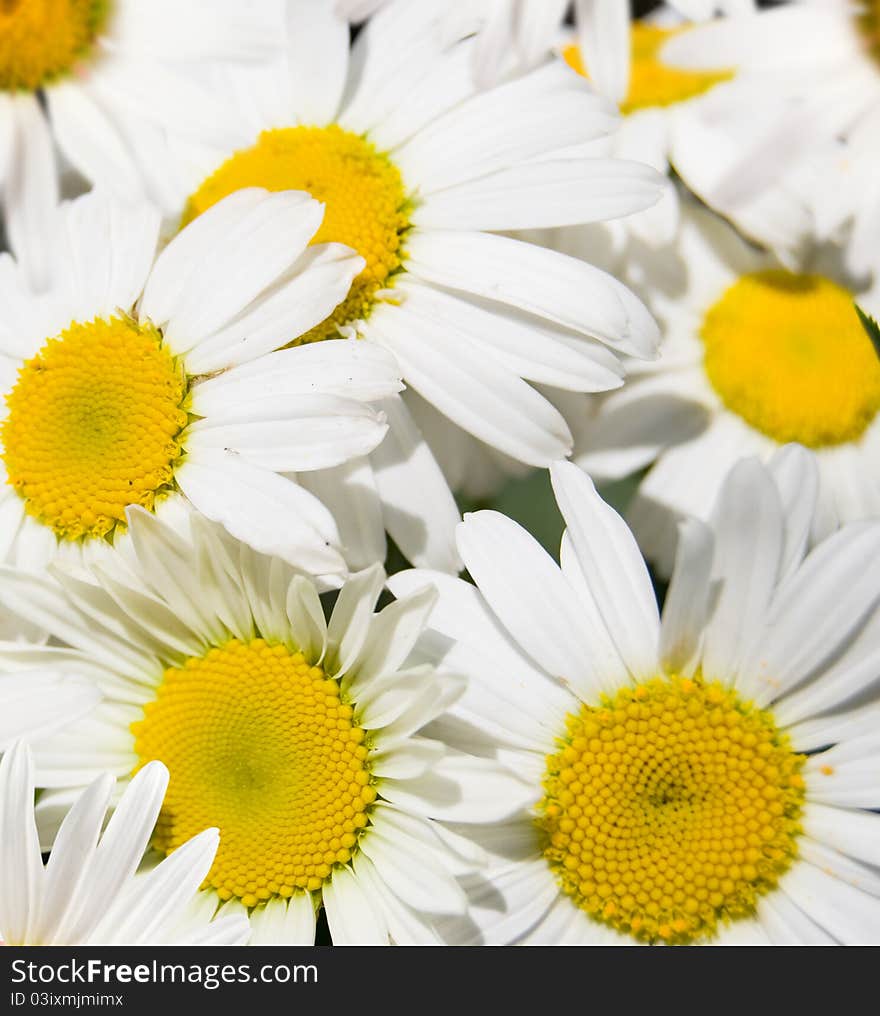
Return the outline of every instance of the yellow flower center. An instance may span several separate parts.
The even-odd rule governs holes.
[[[110,0],[0,0],[0,89],[9,91],[20,90],[34,91],[69,72],[77,62],[86,57],[107,19]]]
[[[367,266],[355,280],[347,296],[330,317],[297,340],[302,343],[339,336],[339,328],[367,317],[379,293],[402,265],[404,236],[409,227],[409,203],[400,173],[391,160],[363,138],[333,125],[326,127],[295,127],[263,131],[255,145],[232,156],[190,196],[183,218],[185,224],[234,191],[255,185],[272,191],[303,190],[326,204],[324,220],[312,243],[338,242],[350,246],[364,258]]]
[[[709,380],[725,406],[756,429],[781,443],[796,442],[815,448],[858,440],[880,408],[880,361],[854,310],[852,294],[822,276],[792,274],[778,269],[744,275],[734,283],[706,313],[700,333],[705,347],[704,367]]]
[[[880,0],[866,0],[858,16],[857,21],[859,27],[867,44],[869,52],[876,62],[880,65]]]
[[[660,59],[660,49],[670,37],[687,29],[666,29],[634,21],[631,30],[631,68],[629,89],[620,109],[625,114],[648,108],[669,106],[692,99],[709,91],[712,87],[733,77],[734,71],[723,70],[710,72],[681,69],[665,63]],[[567,63],[580,74],[588,77],[579,48],[575,43],[564,48],[563,56]]]
[[[236,897],[249,907],[272,897],[290,897],[296,890],[318,890],[331,876],[334,867],[350,861],[376,795],[368,767],[365,731],[353,723],[353,709],[340,695],[339,683],[291,647],[258,639],[245,643],[236,639],[166,671],[155,700],[144,707],[144,719],[131,725],[140,766],[158,758],[170,769],[170,784],[152,842],[159,851],[167,854],[207,827],[219,827],[221,844],[205,884],[225,899]]]
[[[7,480],[24,500],[26,511],[65,540],[105,536],[125,520],[124,510],[129,504],[151,508],[172,483],[175,466],[182,455],[181,432],[187,423],[187,382],[184,374],[152,325],[140,326],[131,319],[116,316],[83,324],[73,323],[56,338],[48,340],[36,356],[22,365],[15,386],[6,398],[9,413],[0,430]]]
[[[547,838],[544,853],[564,892],[591,917],[642,940],[682,943],[714,937],[720,923],[752,915],[758,897],[774,887],[795,856],[805,787],[800,773],[804,758],[793,753],[768,712],[755,709],[718,683],[672,678],[654,678],[633,688],[624,688],[597,708],[584,705],[578,714],[570,714],[559,752],[549,757],[538,821]]]

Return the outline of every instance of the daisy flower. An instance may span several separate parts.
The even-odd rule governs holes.
[[[741,17],[724,18],[674,39],[664,50],[665,59],[691,71],[704,74],[720,67],[734,68],[737,80],[723,104],[705,106],[676,147],[676,164],[686,181],[711,203],[747,203],[768,186],[790,177],[800,166],[814,180],[807,193],[820,231],[830,237],[849,223],[850,265],[858,273],[872,268],[880,225],[880,180],[876,171],[876,139],[880,131],[880,2],[876,0],[803,0]],[[738,154],[731,164],[730,152]]]
[[[471,74],[472,43],[443,30],[446,2],[387,4],[367,25],[349,53],[349,28],[328,3],[288,3],[286,57],[259,69],[231,70],[223,79],[230,92],[229,120],[241,126],[238,149],[190,149],[179,164],[182,222],[192,222],[222,197],[244,186],[305,189],[327,204],[327,213],[317,239],[344,242],[362,254],[367,264],[345,299],[299,342],[357,336],[396,355],[407,383],[448,421],[514,459],[541,467],[571,450],[567,424],[532,382],[584,392],[607,390],[622,384],[618,354],[653,356],[658,332],[643,306],[618,281],[591,266],[503,235],[499,231],[600,220],[628,213],[657,200],[657,175],[641,164],[584,155],[594,141],[605,138],[617,122],[608,105],[559,64],[478,95]],[[386,407],[390,436],[363,467],[358,496],[337,477],[316,477],[349,545],[358,539],[382,546],[382,521],[410,560],[456,569],[453,533],[458,516],[445,481],[418,434],[403,399],[391,399]]]
[[[816,536],[845,521],[880,515],[880,417],[880,361],[854,309],[854,301],[876,317],[880,309],[877,287],[867,290],[846,277],[835,254],[817,249],[801,272],[792,272],[745,244],[729,226],[701,208],[688,208],[674,257],[645,254],[630,272],[640,274],[640,288],[664,326],[663,355],[653,364],[636,366],[625,390],[602,398],[591,415],[582,414],[577,427],[576,462],[597,479],[614,480],[652,464],[627,514],[644,552],[665,575],[671,568],[677,518],[690,515],[706,519],[731,464],[748,455],[767,457],[781,445],[795,441],[808,448],[819,466],[820,500]]]
[[[213,922],[192,919],[189,907],[212,863],[219,842],[216,828],[200,832],[149,873],[137,874],[168,785],[168,770],[159,762],[150,763],[129,783],[105,829],[104,820],[115,782],[110,775],[99,776],[78,797],[61,825],[48,865],[43,865],[34,814],[34,770],[30,750],[19,741],[0,760],[0,945],[237,945],[245,943],[251,931],[243,914],[223,915]]]
[[[9,242],[27,267],[32,283],[41,287],[48,280],[44,229],[57,201],[60,163],[55,151],[92,183],[104,185],[131,199],[145,194],[158,198],[166,189],[163,170],[166,133],[212,140],[225,136],[223,103],[191,78],[190,65],[206,61],[247,61],[268,57],[275,46],[280,13],[274,0],[244,3],[233,0],[191,0],[183,5],[167,0],[8,0],[0,7],[0,188]]]
[[[0,255],[0,384],[5,395],[0,422],[0,545],[4,559],[37,570],[58,555],[88,556],[106,551],[125,527],[125,507],[136,504],[185,524],[188,503],[258,548],[285,556],[319,573],[345,571],[338,533],[328,510],[288,474],[336,465],[371,451],[387,430],[381,414],[369,404],[399,391],[399,374],[391,355],[371,345],[348,343],[280,350],[290,337],[310,330],[337,305],[364,264],[360,256],[337,244],[308,245],[321,226],[323,207],[306,194],[245,189],[223,200],[156,254],[160,217],[147,205],[126,205],[97,192],[60,207],[51,288],[44,296],[30,296],[10,255]]]
[[[769,469],[753,459],[736,465],[723,487],[711,526],[693,519],[684,526],[675,573],[661,620],[648,574],[635,541],[621,518],[599,498],[588,476],[570,462],[550,467],[557,500],[566,524],[559,567],[526,531],[494,511],[467,516],[459,531],[460,551],[477,588],[451,577],[418,571],[394,575],[390,585],[400,596],[435,587],[439,596],[428,624],[438,633],[438,651],[470,678],[444,729],[473,742],[477,730],[532,787],[531,803],[515,821],[485,831],[492,866],[471,889],[469,918],[446,932],[458,942],[585,943],[874,943],[880,942],[880,830],[878,765],[876,661],[880,645],[880,575],[868,563],[880,553],[880,523],[847,525],[805,557],[816,483],[814,460],[794,446],[780,452]]]
[[[434,925],[442,915],[463,915],[467,900],[456,878],[480,862],[481,850],[437,820],[480,823],[510,815],[518,781],[496,763],[457,752],[422,731],[464,691],[462,678],[410,661],[434,598],[431,591],[400,599],[374,614],[385,577],[380,565],[359,573],[342,585],[328,624],[314,583],[279,558],[261,556],[200,516],[193,519],[191,543],[140,507],[127,514],[138,567],[125,576],[96,564],[87,577],[55,567],[55,578],[4,568],[0,579],[0,602],[37,622],[62,644],[57,648],[0,647],[0,666],[11,673],[0,694],[11,695],[47,669],[92,683],[104,696],[88,715],[32,742],[41,797],[36,811],[46,843],[78,790],[105,769],[124,783],[155,759],[167,765],[172,780],[151,841],[155,852],[174,857],[182,844],[206,827],[220,828],[220,847],[205,880],[203,907],[211,915],[221,904],[250,911],[255,942],[312,943],[317,910],[323,905],[335,943],[437,942]]]

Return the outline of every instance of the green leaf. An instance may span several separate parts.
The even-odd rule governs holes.
[[[855,309],[861,323],[871,341],[876,353],[880,358],[880,324],[872,317],[864,311],[856,304],[854,304]]]

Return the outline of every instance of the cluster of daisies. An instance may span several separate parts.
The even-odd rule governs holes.
[[[14,944],[548,944],[859,944],[880,942],[880,327],[880,2],[876,0],[678,0],[633,8],[624,0],[1,0],[0,14],[0,389],[0,942]],[[547,469],[565,533],[551,550],[492,506],[505,483]],[[634,491],[623,518],[595,489],[629,476]]]

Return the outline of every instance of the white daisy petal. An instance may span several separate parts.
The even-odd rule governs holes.
[[[0,930],[5,941],[20,943],[28,941],[30,929],[37,921],[44,890],[45,879],[33,813],[34,781],[33,764],[28,748],[20,741],[0,759]]]
[[[263,553],[274,553],[291,562],[319,573],[344,572],[344,563],[338,551],[338,536],[330,513],[311,495],[291,481],[247,463],[233,453],[219,450],[203,450],[191,456],[177,474],[178,482],[195,507],[208,517],[223,524],[228,531]]]
[[[357,877],[347,868],[338,868],[323,891],[323,897],[329,928],[334,945],[388,945],[388,930],[376,902],[361,885]]]
[[[784,526],[779,495],[767,471],[756,460],[747,460],[735,466],[728,476],[718,500],[714,522],[715,546],[712,577],[719,583],[718,598],[706,630],[703,658],[703,669],[715,679],[738,680],[745,694],[751,696],[756,686],[756,676],[746,663],[738,668],[738,662],[759,635],[779,576],[783,546]],[[744,548],[742,534],[748,530],[752,535],[748,549]]]
[[[235,192],[197,218],[173,239],[159,256],[145,288],[140,307],[141,322],[147,319],[164,329],[165,340],[176,353],[185,353],[232,319],[298,258],[319,226],[324,212],[320,204],[301,192],[270,193],[257,187]],[[259,259],[251,259],[245,267],[240,251],[253,245],[262,251]]]
[[[765,622],[765,633],[751,654],[753,662],[745,665],[753,675],[757,702],[762,705],[780,696],[829,658],[861,624],[880,596],[880,578],[863,564],[880,551],[880,525],[853,523],[827,539],[807,557],[802,567],[783,584],[775,595]]]
[[[636,544],[624,522],[598,495],[590,478],[572,463],[556,463],[550,468],[553,489],[584,576],[588,582],[601,616],[623,660],[634,675],[641,676],[652,672],[656,665],[659,637],[659,614],[651,582]]]
[[[627,7],[613,0],[576,0],[576,18],[580,51],[585,65],[601,93],[618,103],[624,99],[629,88],[630,68],[630,19]]]
[[[454,573],[461,567],[455,544],[454,533],[460,514],[448,484],[431,451],[419,432],[402,397],[396,396],[382,401],[380,407],[388,422],[389,432],[370,458],[374,471],[375,484],[381,499],[385,527],[406,558],[415,565],[435,568]]]
[[[268,397],[279,396],[291,397],[324,395],[370,402],[396,394],[402,387],[396,362],[383,348],[354,340],[331,342],[318,342],[295,348],[276,351],[243,365],[221,373],[200,383],[194,388],[192,404],[194,414],[204,418],[220,414],[234,403],[248,403]]]
[[[600,339],[621,352],[651,357],[658,342],[658,327],[641,303],[624,287],[610,276],[581,261],[505,237],[451,231],[416,233],[408,239],[408,269],[416,276],[428,282],[503,302],[577,331]]]
[[[372,407],[361,402],[330,395],[301,395],[293,399],[285,395],[268,395],[257,401],[235,404],[208,419],[196,421],[187,431],[187,444],[191,453],[225,452],[240,456],[250,464],[277,472],[291,472],[330,468],[355,457],[366,455],[380,443],[386,431],[384,420]]]
[[[710,603],[710,583],[714,550],[714,541],[711,529],[697,519],[690,519],[680,523],[675,566],[664,605],[662,621],[660,659],[667,672],[690,676],[699,662],[702,634]]]
[[[313,945],[315,940],[316,922],[315,904],[310,893],[306,891],[296,893],[288,900],[277,897],[269,900],[264,907],[252,912],[250,920],[253,928],[249,944],[254,945]]]
[[[286,22],[291,58],[288,62],[291,79],[291,93],[298,107],[302,121],[310,123],[324,123],[332,119],[339,106],[348,71],[349,33],[346,21],[323,0],[307,0],[303,3],[286,5]]]
[[[795,864],[780,882],[780,889],[818,925],[844,944],[851,945],[876,945],[880,940],[879,901],[807,862]]]
[[[6,210],[6,231],[10,246],[35,289],[45,289],[50,279],[50,239],[52,235],[52,222],[58,199],[58,188],[55,158],[49,127],[36,95],[26,93],[15,96],[12,105],[15,139],[6,169],[4,189],[4,202]]]
[[[458,545],[466,566],[495,614],[513,638],[536,664],[554,676],[570,681],[574,687],[592,685],[591,646],[582,627],[578,608],[568,584],[555,563],[533,537],[515,523],[496,512],[481,511],[466,516],[458,531]]]
[[[498,363],[489,363],[473,349],[466,333],[456,330],[454,317],[443,322],[419,313],[406,301],[402,306],[378,309],[370,321],[370,332],[396,356],[408,384],[462,428],[520,461],[541,467],[571,451],[571,436],[565,421],[555,408],[524,381]]]

